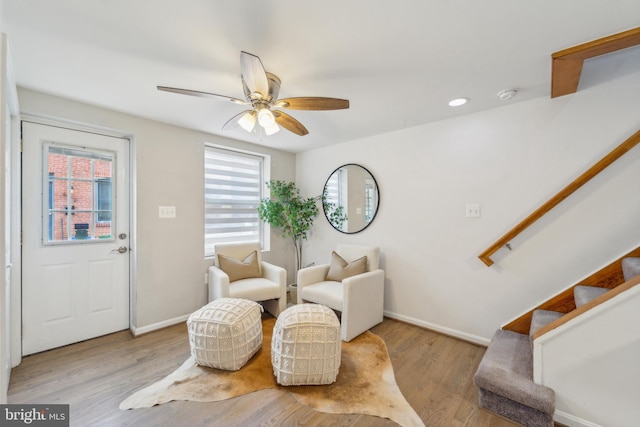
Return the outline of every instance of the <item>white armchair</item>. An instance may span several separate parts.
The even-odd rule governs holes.
[[[215,264],[208,269],[208,300],[212,301],[222,297],[241,298],[262,303],[265,309],[276,317],[286,308],[286,270],[281,267],[262,261],[259,242],[249,242],[247,243],[231,243],[215,245]],[[241,263],[256,250],[257,261],[251,263],[254,268],[248,274],[239,274],[239,276],[250,276],[231,281],[229,274],[221,268],[220,255],[227,258],[221,263],[227,266],[230,262],[235,264],[234,268],[245,273],[250,266]]]
[[[299,270],[297,277],[297,300],[299,304],[307,302],[322,304],[327,306],[336,311],[341,312],[341,339],[347,342],[379,323],[383,321],[384,279],[384,271],[379,268],[379,255],[380,251],[378,247],[354,245],[338,245],[335,252],[347,262],[353,261],[366,255],[367,261],[364,273],[345,278],[341,281],[325,280],[330,268],[330,264],[312,266]]]

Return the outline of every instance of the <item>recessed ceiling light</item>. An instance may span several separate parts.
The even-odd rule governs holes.
[[[461,106],[467,103],[470,100],[467,98],[457,98],[450,101],[449,101],[448,105],[452,107],[456,107]]]

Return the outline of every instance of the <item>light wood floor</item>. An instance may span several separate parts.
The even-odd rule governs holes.
[[[8,395],[9,403],[70,403],[71,426],[326,426],[392,426],[396,424],[386,419],[361,415],[335,415],[319,413],[299,403],[288,393],[276,390],[265,390],[225,401],[212,403],[172,402],[151,408],[121,411],[118,404],[132,393],[168,375],[190,355],[185,323],[134,338],[125,331],[26,357],[12,373]],[[427,426],[459,427],[463,426],[506,427],[517,425],[478,408],[477,390],[471,381],[485,348],[386,318],[383,323],[371,330],[385,340],[395,372],[396,382],[406,398]]]

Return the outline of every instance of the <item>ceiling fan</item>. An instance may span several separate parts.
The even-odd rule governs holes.
[[[333,110],[349,108],[349,101],[344,99],[321,97],[299,97],[278,99],[281,82],[276,75],[265,70],[259,57],[249,53],[242,51],[240,57],[242,83],[244,91],[245,100],[237,98],[205,92],[162,86],[157,86],[158,90],[194,96],[213,98],[228,101],[242,105],[251,105],[252,109],[243,111],[234,116],[224,124],[222,130],[229,130],[234,128],[238,125],[250,133],[254,130],[256,122],[263,128],[266,135],[271,135],[279,131],[280,126],[300,136],[308,135],[308,130],[296,119],[284,112],[275,108],[298,110]]]

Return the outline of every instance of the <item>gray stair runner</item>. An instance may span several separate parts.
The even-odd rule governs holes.
[[[533,337],[534,333],[539,329],[556,320],[561,317],[562,317],[563,313],[555,312],[556,311],[542,310],[538,309],[533,312],[529,335],[531,337]]]
[[[640,274],[640,257],[629,257],[622,260],[622,268],[625,281],[631,280],[634,277]]]
[[[605,288],[590,286],[585,286],[579,285],[574,288],[574,297],[575,303],[577,308],[581,307],[596,298],[609,291],[609,289]]]
[[[553,389],[534,383],[533,375],[532,335],[538,330],[562,316],[562,313],[545,310],[534,310],[532,318],[529,336],[514,332],[500,329],[496,331],[479,365],[473,380],[479,390],[479,406],[528,427],[554,427],[553,417],[555,410],[555,394]],[[575,286],[574,291],[575,307],[580,307],[608,291],[610,289],[586,286]],[[622,259],[622,268],[625,282],[640,274],[640,257]]]
[[[529,427],[553,427],[553,415],[555,411],[555,392],[550,388],[537,384],[533,381],[532,356],[531,342],[528,335],[498,329],[494,335],[473,379],[479,390],[479,406],[500,415]]]

